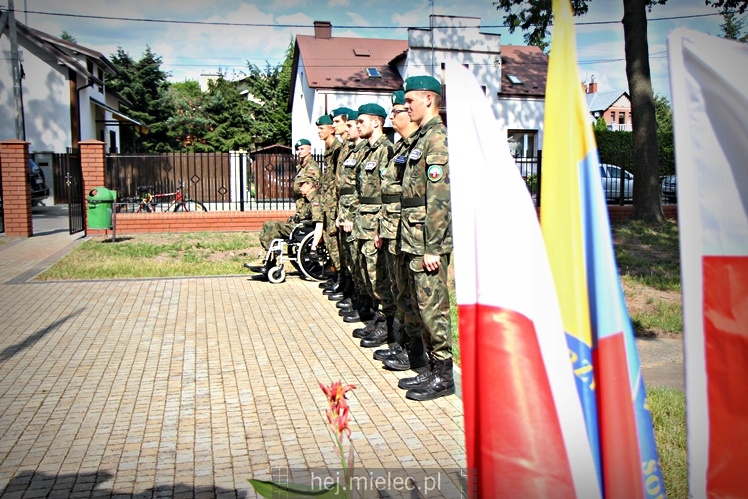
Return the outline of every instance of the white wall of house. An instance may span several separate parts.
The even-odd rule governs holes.
[[[67,66],[58,64],[52,55],[36,46],[24,37],[19,36],[19,47],[25,78],[21,81],[26,138],[31,153],[40,151],[62,153],[73,144],[71,113],[69,70]],[[119,127],[107,124],[102,120],[113,121],[112,113],[93,104],[90,96],[118,110],[118,102],[113,96],[105,97],[104,88],[96,84],[83,88],[86,84],[85,78],[77,75],[77,83],[79,87],[81,140],[104,138],[109,148],[111,140],[110,130],[115,132],[115,147],[119,147]],[[16,113],[11,64],[2,64],[0,68],[0,115],[13,118]],[[15,119],[1,119],[0,124],[0,140],[15,138]],[[6,60],[10,58],[10,45],[7,35],[0,38],[0,56]],[[83,56],[79,61],[82,67],[86,67],[86,60]]]
[[[446,85],[448,99],[449,89],[448,75],[444,75],[443,65],[449,61],[456,61],[466,66],[485,90],[497,119],[501,113],[497,95],[501,88],[500,43],[500,35],[480,33],[480,18],[466,17],[432,16],[433,29],[408,29],[408,42],[409,46],[403,78],[420,75],[432,75]]]
[[[544,102],[543,98],[515,97],[501,97],[499,101],[499,114],[497,118],[502,129],[507,130],[526,130],[530,131],[534,130],[538,132],[538,144],[542,144],[543,140]]]
[[[49,63],[50,56],[19,36],[19,45],[25,77],[22,81],[23,106],[25,119],[26,140],[30,142],[29,151],[43,151],[64,152],[71,143],[70,131],[69,90],[67,79],[67,67]],[[10,118],[16,116],[13,88],[12,69],[10,64],[1,64],[0,69],[0,116],[0,139],[15,139],[15,120]],[[6,60],[10,58],[10,45],[7,37],[3,35],[0,39],[0,57]]]
[[[380,92],[364,91],[358,92],[321,89],[313,89],[308,86],[301,63],[296,80],[296,87],[294,91],[294,102],[292,112],[292,144],[302,138],[308,139],[312,144],[312,150],[321,153],[324,149],[324,143],[318,138],[316,120],[321,116],[330,112],[334,109],[340,107],[348,107],[355,110],[361,105],[369,103],[376,103],[380,105],[388,112],[391,107],[391,92]],[[385,123],[385,127],[392,127],[388,117]]]

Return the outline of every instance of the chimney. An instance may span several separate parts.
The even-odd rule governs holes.
[[[594,74],[591,78],[591,81],[588,87],[587,93],[593,94],[592,93],[597,93],[597,83],[595,80]]]
[[[316,39],[331,39],[331,33],[332,29],[331,22],[327,21],[314,21],[314,34]]]

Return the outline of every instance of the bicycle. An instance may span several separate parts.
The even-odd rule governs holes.
[[[137,204],[137,208],[132,209],[135,212],[153,212],[158,211],[157,206],[161,206],[161,211],[204,212],[208,210],[202,202],[190,199],[185,199],[182,192],[184,185],[181,179],[175,192],[163,193],[152,193],[153,186],[138,186],[139,197],[124,200],[125,205],[118,205],[117,211],[127,211],[130,204]],[[175,198],[171,201],[165,201],[171,197]]]

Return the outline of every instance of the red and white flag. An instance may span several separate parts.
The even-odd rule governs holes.
[[[684,324],[689,479],[689,493],[694,497],[745,497],[748,492],[748,302],[748,86],[748,45],[679,28],[669,35],[668,45],[675,140]]]
[[[460,348],[467,456],[470,483],[477,483],[478,497],[600,497],[600,491],[571,365],[556,294],[537,215],[530,194],[509,151],[505,131],[501,129],[484,94],[473,75],[459,63],[447,63],[445,82],[450,90],[447,103],[456,290],[459,313]]]

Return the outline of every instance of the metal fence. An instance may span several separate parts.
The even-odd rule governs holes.
[[[118,203],[124,203],[139,198],[142,194],[138,187],[147,187],[150,194],[167,194],[160,198],[166,204],[174,199],[169,194],[175,194],[180,187],[184,198],[199,201],[210,211],[237,210],[235,211],[293,209],[294,203],[293,183],[296,172],[296,157],[288,151],[271,151],[212,153],[181,153],[125,155],[111,154],[106,157],[106,186],[117,192]],[[315,159],[321,161],[321,154],[315,154]]]
[[[106,186],[117,192],[119,202],[140,197],[138,186],[149,186],[151,193],[175,193],[181,182],[185,198],[202,202],[209,211],[235,210],[239,211],[293,209],[294,205],[293,181],[296,174],[297,159],[286,147],[275,147],[251,152],[205,153],[180,153],[124,155],[111,154],[107,156],[106,173]],[[626,170],[625,155],[621,154],[619,158],[601,158],[602,165],[615,165],[616,169],[605,167],[602,186],[609,204],[631,204],[633,191],[633,176]],[[538,151],[536,156],[515,156],[515,162],[532,196],[536,206],[540,206],[542,170],[542,151]],[[316,152],[312,155],[321,166],[323,161],[322,153]],[[163,200],[168,203],[171,199],[167,196]],[[668,204],[667,200],[663,196],[663,204]]]

